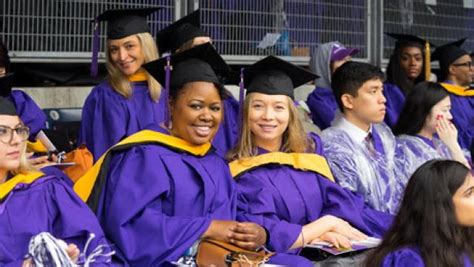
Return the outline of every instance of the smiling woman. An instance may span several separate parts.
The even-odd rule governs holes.
[[[172,117],[172,127],[171,131],[172,135],[179,137],[196,145],[200,145],[210,141],[214,136],[219,126],[223,114],[221,97],[218,90],[212,82],[197,81],[188,83],[184,85],[178,97],[171,98],[171,114],[175,114]]]
[[[158,51],[147,22],[147,17],[161,8],[142,9],[109,10],[99,15],[96,19],[97,24],[104,21],[108,22],[106,53],[106,65],[109,76],[107,80],[95,87],[87,98],[83,107],[81,129],[79,135],[79,144],[85,144],[96,160],[109,148],[124,138],[141,130],[147,125],[153,123],[158,124],[162,122],[165,103],[159,101],[160,97],[161,87],[157,81],[143,69],[142,65],[158,58]],[[99,51],[93,51],[95,55]]]
[[[75,185],[75,190],[97,211],[97,215],[109,238],[117,246],[117,261],[129,266],[167,266],[174,262],[185,259],[202,238],[208,238],[231,243],[244,248],[254,250],[266,243],[266,231],[260,226],[254,223],[236,221],[236,202],[237,192],[226,162],[212,147],[210,142],[218,129],[222,116],[222,97],[224,89],[219,77],[228,77],[229,68],[223,59],[210,44],[204,44],[181,53],[146,64],[144,68],[160,82],[167,85],[164,92],[169,92],[169,107],[171,124],[165,123],[163,129],[156,125],[149,125],[151,130],[140,132],[124,140],[110,152],[106,154],[98,176],[88,185],[81,187],[82,179]],[[301,258],[290,256],[286,261],[294,266],[312,266],[309,262]],[[105,178],[99,175],[106,172]]]

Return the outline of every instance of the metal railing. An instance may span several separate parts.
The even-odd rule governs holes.
[[[150,25],[154,33],[174,20],[175,15],[174,8],[174,0],[95,1],[91,0],[0,0],[1,11],[0,30],[0,36],[10,50],[13,61],[60,62],[89,62],[91,57],[93,30],[92,19],[99,14],[108,9],[113,9],[147,7],[162,6],[163,10],[150,16]],[[106,27],[102,26],[100,32],[103,37]],[[104,42],[102,42],[102,52],[104,47]]]
[[[202,27],[211,35],[217,48],[229,63],[240,64],[249,64],[266,55],[277,55],[299,64],[307,64],[310,48],[314,44],[337,40],[350,47],[357,47],[362,51],[355,56],[360,60],[381,64],[386,63],[394,43],[389,37],[385,37],[382,32],[412,33],[429,39],[432,43],[441,44],[466,36],[471,37],[474,32],[474,9],[464,7],[461,0],[436,0],[436,5],[428,5],[426,0],[354,0],[350,1],[342,0],[134,0],[120,1],[105,0],[101,1],[87,0],[0,0],[0,37],[8,45],[13,61],[44,62],[89,62],[91,57],[92,29],[91,19],[105,10],[110,9],[138,7],[163,6],[164,10],[156,13],[149,18],[153,34],[173,21],[184,15],[181,6],[192,6],[189,11],[200,6],[202,10]],[[264,48],[258,48],[259,43],[269,33],[281,35],[274,45]],[[464,46],[468,50],[474,50],[474,40],[468,40]],[[101,27],[101,35],[105,34],[105,27]]]
[[[230,61],[252,62],[265,55],[269,54],[287,57],[291,61],[302,64],[308,64],[310,47],[318,43],[337,40],[349,46],[358,48],[362,51],[356,56],[367,61],[368,33],[367,16],[368,0],[346,1],[283,0],[229,0],[225,1],[213,0],[200,0],[199,4],[203,14],[202,19],[203,27],[212,37],[220,53],[227,56]],[[272,46],[264,49],[258,48],[259,43],[269,33],[281,34],[279,40]]]
[[[428,39],[432,44],[439,45],[465,37],[474,37],[474,9],[470,8],[464,8],[463,1],[443,0],[437,0],[435,5],[425,4],[426,0],[400,1],[384,0],[383,19],[384,32],[400,32],[413,34]],[[383,55],[384,59],[388,59],[393,48],[394,42],[390,37],[384,36],[380,38],[384,38]],[[471,38],[466,41],[463,48],[469,51],[474,50],[474,39]]]

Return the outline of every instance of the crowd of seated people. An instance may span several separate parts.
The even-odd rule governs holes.
[[[385,75],[378,66],[350,60],[359,51],[335,41],[318,45],[312,53],[310,71],[274,56],[268,56],[235,73],[213,46],[211,37],[201,29],[199,9],[152,36],[146,17],[161,9],[141,9],[109,10],[95,17],[96,24],[107,23],[106,52],[107,79],[94,87],[84,104],[77,146],[90,151],[93,165],[73,179],[56,163],[57,157],[49,155],[51,145],[44,133],[46,117],[40,107],[24,92],[12,89],[13,75],[6,47],[0,44],[0,220],[0,266],[198,266],[205,241],[211,240],[250,253],[258,252],[266,255],[258,264],[295,266],[472,266],[474,259],[473,231],[474,183],[471,151],[474,146],[474,91],[469,88],[473,75],[471,55],[460,47],[465,39],[437,46],[431,58],[440,61],[440,75],[436,84],[427,69],[430,50],[427,41],[412,35],[387,33],[397,41]],[[314,122],[323,132],[306,132],[298,116],[294,89],[311,81],[317,84],[306,100]],[[353,242],[379,238],[379,247],[339,255],[325,254],[311,246],[325,244],[341,251],[351,248]],[[239,84],[240,96],[237,100],[225,87],[226,83]],[[249,264],[252,260],[242,254],[227,261]],[[225,264],[225,258],[219,258],[216,267]],[[98,52],[94,50],[93,63]]]

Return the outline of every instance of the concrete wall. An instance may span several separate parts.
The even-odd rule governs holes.
[[[41,108],[80,108],[82,107],[87,96],[93,87],[35,87],[33,88],[15,88],[21,90],[22,90],[32,97]],[[307,95],[314,89],[314,85],[307,85],[299,87],[295,91],[295,96],[296,100],[306,100]],[[239,86],[229,85],[225,87],[230,90],[237,99],[239,95]]]

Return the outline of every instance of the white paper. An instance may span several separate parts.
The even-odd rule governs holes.
[[[279,33],[267,33],[263,39],[258,45],[257,48],[265,49],[265,48],[269,47],[274,46],[280,37],[282,35]]]

